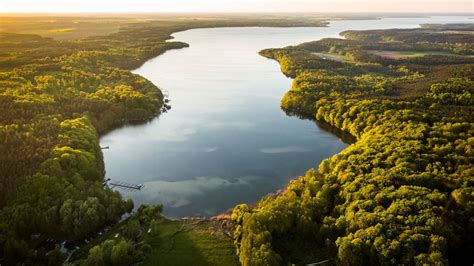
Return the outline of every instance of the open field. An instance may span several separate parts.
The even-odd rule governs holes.
[[[216,232],[211,224],[207,221],[186,222],[182,221],[166,221],[161,224],[159,238],[147,240],[160,243],[153,249],[144,265],[225,265],[239,265],[234,245],[232,244],[232,240],[220,232]]]
[[[367,52],[380,56],[392,59],[399,59],[415,57],[422,57],[428,55],[444,55],[449,56],[454,54],[448,52],[434,51],[391,51],[376,50],[372,50]]]
[[[326,60],[331,60],[339,62],[347,63],[354,62],[348,57],[343,55],[332,53],[325,53],[319,52],[321,53],[312,53],[320,57],[321,59]]]
[[[45,37],[49,37],[60,40],[85,38],[85,37],[110,34],[118,31],[121,27],[127,23],[133,22],[135,20],[120,18],[107,18],[103,19],[99,18],[53,17],[36,17],[32,19],[27,19],[23,17],[0,17],[0,31],[13,33],[26,34],[37,34]]]

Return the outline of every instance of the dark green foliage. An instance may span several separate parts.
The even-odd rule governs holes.
[[[113,236],[100,242],[88,247],[88,255],[82,260],[75,261],[74,264],[87,265],[127,265],[142,262],[150,252],[151,246],[145,243],[146,237],[158,234],[159,226],[157,221],[162,222],[164,218],[161,216],[162,206],[152,206],[142,205],[135,214],[128,218],[120,228],[119,233],[117,233],[117,237]]]
[[[63,254],[62,254],[60,250],[59,245],[56,245],[54,249],[48,252],[46,255],[48,259],[48,265],[51,266],[58,266],[63,265],[64,259],[65,259]]]
[[[0,233],[7,238],[2,239],[3,253],[8,261],[20,258],[36,260],[35,256],[23,242],[31,239],[34,234],[39,241],[35,243],[48,239],[55,239],[59,241],[80,239],[87,236],[90,232],[115,221],[129,208],[124,204],[119,193],[104,188],[102,183],[103,171],[103,164],[101,160],[101,153],[95,130],[88,121],[87,116],[74,119],[65,120],[59,124],[57,143],[52,150],[49,158],[40,164],[36,173],[24,184],[20,187],[14,200],[0,211]]]

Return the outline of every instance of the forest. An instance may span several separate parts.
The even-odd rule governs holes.
[[[130,212],[134,206],[132,202],[123,201],[119,193],[104,188],[104,166],[98,140],[98,134],[120,124],[148,119],[158,114],[164,98],[159,89],[150,82],[126,70],[138,65],[144,60],[171,48],[184,47],[181,43],[155,44],[156,40],[138,40],[125,31],[105,41],[95,37],[80,41],[59,41],[34,35],[2,33],[1,46],[2,51],[0,80],[1,116],[0,135],[2,152],[0,175],[0,236],[1,254],[6,257],[7,263],[10,259],[30,261],[44,258],[49,248],[44,242],[51,238],[56,241],[81,239],[97,229],[118,220],[124,212]]]
[[[320,18],[288,16],[206,16],[198,17],[161,15],[157,17],[106,17],[14,17],[1,16],[0,51],[0,263],[50,264],[55,265],[63,263],[57,251],[61,243],[79,243],[104,228],[118,222],[125,213],[131,212],[134,206],[132,200],[123,200],[119,193],[104,186],[105,174],[101,148],[98,139],[100,135],[115,127],[129,123],[142,122],[160,115],[164,100],[160,89],[147,80],[130,72],[148,60],[168,50],[188,47],[185,43],[169,41],[171,33],[193,28],[235,26],[323,26],[327,23]]]
[[[474,38],[472,25],[424,25],[421,29],[353,31],[343,32],[344,39],[327,39],[279,49],[261,50],[261,55],[278,61],[284,74],[294,79],[292,87],[281,100],[281,106],[288,114],[309,117],[324,122],[355,137],[356,141],[342,152],[323,161],[319,167],[292,181],[283,193],[265,197],[252,207],[244,204],[235,207],[232,216],[237,225],[234,237],[241,265],[269,265],[304,264],[321,262],[342,265],[434,265],[471,263],[474,259],[474,246],[471,239],[474,234],[474,123],[474,79]],[[411,51],[423,51],[427,55],[394,59],[372,53],[374,51],[404,52]],[[342,63],[321,57],[318,53],[333,54],[348,59]],[[444,51],[441,55],[432,51]]]

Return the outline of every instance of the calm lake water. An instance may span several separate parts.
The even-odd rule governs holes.
[[[328,37],[337,37],[342,30],[357,29],[412,28],[422,23],[473,22],[466,17],[433,17],[429,18],[391,18],[379,20],[335,21],[325,28],[310,27],[302,28],[263,28],[259,27],[195,29],[173,34],[176,40],[190,44],[189,48],[170,51],[147,62],[134,72],[150,80],[168,94],[172,108],[169,112],[145,124],[137,126],[125,126],[101,137],[101,146],[110,146],[110,150],[103,150],[107,176],[114,180],[144,184],[145,188],[138,192],[121,191],[125,197],[132,197],[137,207],[143,203],[163,204],[165,214],[170,217],[197,215],[210,216],[226,210],[240,203],[252,203],[267,194],[285,186],[291,178],[304,174],[310,167],[317,167],[322,160],[342,150],[348,146],[336,136],[318,127],[314,122],[287,116],[280,108],[279,103],[284,93],[290,89],[292,81],[281,74],[278,63],[258,55],[258,51],[266,48],[287,46]]]

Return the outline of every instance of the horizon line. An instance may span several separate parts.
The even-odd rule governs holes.
[[[100,14],[147,14],[151,15],[156,14],[271,14],[275,15],[290,14],[316,14],[320,15],[329,14],[358,14],[362,15],[369,14],[393,14],[400,15],[407,14],[411,15],[415,14],[426,15],[459,15],[474,16],[474,12],[454,11],[449,12],[439,11],[402,11],[404,12],[390,11],[289,11],[281,12],[259,11],[252,12],[246,11],[238,11],[234,12],[226,11],[55,11],[49,12],[37,11],[10,11],[4,12],[0,11],[0,15],[30,14],[39,15],[68,14],[93,14],[91,15]]]

